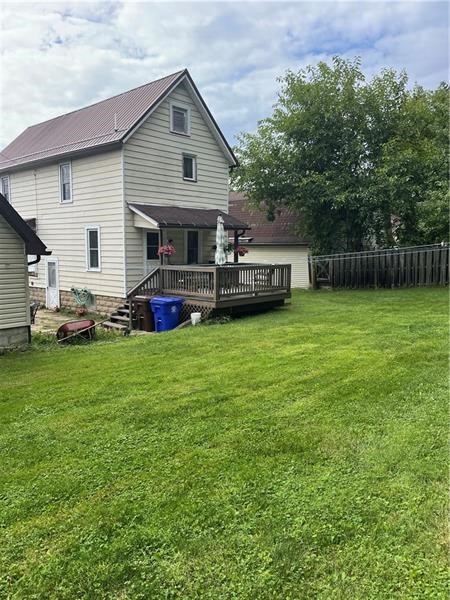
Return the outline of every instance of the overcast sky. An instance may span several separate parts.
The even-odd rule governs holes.
[[[365,73],[370,76],[384,67],[406,70],[411,81],[432,89],[448,77],[448,6],[446,1],[330,2],[262,2],[258,1],[186,2],[77,2],[0,3],[0,12],[2,24],[0,66],[1,103],[0,148],[4,146],[28,126],[106,98],[187,67],[231,145],[239,131],[253,131],[259,119],[269,115],[278,89],[276,78],[288,68],[294,70],[338,54],[347,57],[361,56]]]

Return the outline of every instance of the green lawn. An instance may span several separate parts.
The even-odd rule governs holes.
[[[0,597],[19,599],[253,599],[257,600],[447,598],[446,502],[447,490],[447,290],[435,289],[295,293],[291,307],[221,325],[190,328],[167,334],[121,339],[117,342],[37,350],[0,356]]]

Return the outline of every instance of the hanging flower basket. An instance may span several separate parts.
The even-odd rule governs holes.
[[[236,249],[237,252],[239,256],[244,256],[248,253],[248,249],[244,246],[238,245]],[[224,248],[225,253],[228,254],[232,253],[235,251],[234,244],[230,242]]]
[[[157,254],[160,256],[171,256],[175,254],[176,252],[175,246],[172,244],[168,243],[159,247]]]

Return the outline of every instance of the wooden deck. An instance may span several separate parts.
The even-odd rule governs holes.
[[[198,303],[214,309],[230,309],[240,306],[248,306],[266,304],[279,304],[291,296],[291,264],[228,264],[223,266],[209,265],[168,265],[157,267],[128,292],[127,297],[130,302],[136,297],[151,297],[158,294],[178,296],[183,297],[191,303]]]

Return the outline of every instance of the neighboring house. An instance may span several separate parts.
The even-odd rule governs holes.
[[[229,215],[248,223],[251,229],[247,237],[240,237],[240,243],[248,249],[248,254],[240,258],[240,262],[255,263],[283,263],[292,265],[291,276],[292,287],[303,288],[309,288],[308,261],[309,248],[308,242],[292,232],[295,215],[291,209],[282,209],[273,222],[268,221],[264,211],[249,208],[245,195],[241,193],[231,192],[229,199]]]
[[[26,345],[30,338],[30,308],[28,278],[28,270],[39,261],[41,256],[50,254],[45,245],[8,202],[4,196],[0,194],[0,350]]]
[[[237,160],[186,69],[108,99],[28,128],[3,150],[0,157],[0,182],[11,203],[24,218],[36,220],[37,233],[52,247],[52,254],[30,278],[34,297],[50,307],[73,304],[72,288],[86,288],[94,295],[97,311],[106,312],[120,304],[129,289],[160,263],[157,247],[172,240],[177,252],[170,260],[175,264],[207,263],[214,242],[217,216],[223,214],[226,229],[243,232],[247,226],[241,220],[227,216],[229,169],[237,165]]]

